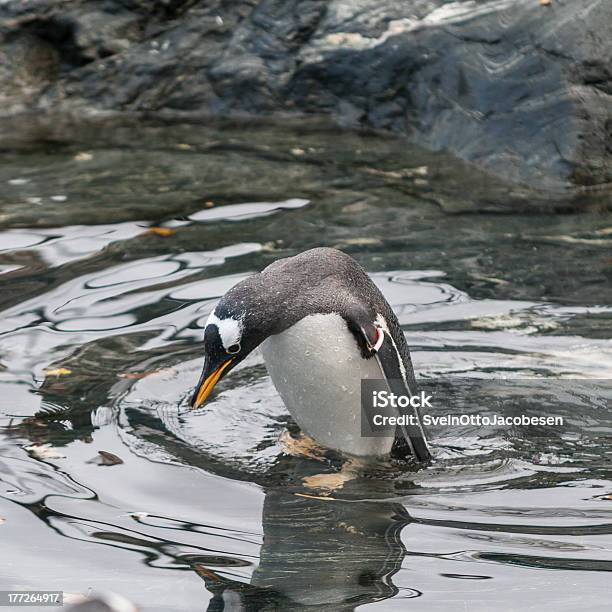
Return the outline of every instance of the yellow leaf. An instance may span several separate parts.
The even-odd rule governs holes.
[[[172,235],[176,233],[176,230],[171,228],[157,227],[150,227],[147,233],[154,234],[163,237],[167,237]]]
[[[45,370],[45,374],[48,376],[59,376],[70,375],[73,371],[67,368],[61,367],[60,368],[50,369]]]

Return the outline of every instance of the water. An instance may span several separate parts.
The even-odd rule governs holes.
[[[565,435],[549,427],[530,438],[513,428],[503,431],[431,429],[435,462],[421,471],[410,465],[379,465],[338,485],[339,463],[284,455],[278,439],[291,424],[256,353],[219,384],[216,400],[194,413],[185,409],[201,367],[201,327],[215,302],[233,283],[276,259],[316,245],[337,246],[352,254],[369,270],[397,312],[411,346],[417,375],[424,381],[443,376],[458,381],[532,377],[595,380],[612,378],[611,214],[601,209],[582,214],[542,214],[526,192],[511,193],[468,167],[380,135],[341,132],[316,123],[282,128],[271,125],[158,125],[103,119],[84,124],[63,122],[2,125],[1,193],[0,474],[1,588],[58,589],[71,594],[106,589],[124,594],[147,611],[212,609],[295,610],[408,610],[608,610],[612,559],[612,483],[610,479],[610,407],[606,403],[578,412],[570,404],[556,406],[578,424]],[[531,214],[497,214],[521,203]]]

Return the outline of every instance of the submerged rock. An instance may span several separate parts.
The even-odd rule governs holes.
[[[6,114],[29,108],[79,111],[95,109],[215,114],[261,114],[320,113],[333,115],[343,125],[371,126],[401,133],[433,150],[447,150],[501,178],[555,193],[601,189],[612,180],[612,39],[609,35],[612,4],[606,0],[555,0],[544,5],[536,0],[489,0],[454,2],[443,0],[246,0],[231,2],[225,0],[93,1],[34,0],[0,6],[0,100]]]

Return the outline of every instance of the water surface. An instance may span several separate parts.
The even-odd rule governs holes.
[[[545,429],[531,438],[515,428],[494,432],[438,428],[431,431],[435,462],[422,470],[410,465],[379,465],[333,491],[304,485],[306,477],[339,473],[338,457],[321,461],[284,455],[278,437],[292,425],[256,353],[221,383],[215,401],[192,413],[185,410],[200,369],[202,325],[218,298],[234,283],[276,259],[319,245],[340,247],[365,265],[396,311],[409,341],[419,379],[494,380],[504,377],[598,381],[612,378],[612,258],[612,216],[606,212],[544,214],[519,191],[513,194],[469,168],[381,135],[342,132],[325,126],[155,125],[104,122],[85,125],[60,124],[6,132],[0,168],[0,309],[0,516],[2,588],[58,589],[72,594],[107,589],[128,596],[146,611],[211,609],[296,610],[349,610],[360,607],[383,610],[608,610],[612,559],[612,483],[610,479],[610,405],[544,405],[575,418],[572,432]]]

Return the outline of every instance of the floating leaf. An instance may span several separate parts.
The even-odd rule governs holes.
[[[98,451],[98,457],[95,457],[87,462],[102,466],[110,466],[117,465],[125,463],[121,458],[114,454],[107,451]]]
[[[222,581],[220,577],[212,571],[207,568],[201,564],[197,563],[193,565],[194,571],[201,577],[207,580],[211,581],[220,582]]]
[[[45,374],[48,376],[63,376],[72,374],[72,370],[62,367],[58,367],[60,368],[49,369],[45,370]]]
[[[161,227],[150,227],[146,233],[149,234],[154,234],[163,237],[167,237],[172,235],[176,233],[176,229]]]
[[[499,278],[482,275],[480,274],[473,273],[469,275],[476,279],[481,280],[492,283],[498,285],[508,285],[511,283],[503,279],[499,279]]]
[[[101,464],[106,466],[123,464],[124,463],[122,459],[116,455],[112,453],[105,451],[98,451],[100,456]]]
[[[406,168],[387,171],[375,168],[367,167],[363,168],[362,170],[369,174],[380,176],[393,179],[412,178],[420,176],[421,177],[427,176],[429,171],[427,166],[421,166],[413,168]]]
[[[145,233],[150,234],[154,234],[163,237],[167,237],[172,235],[176,233],[176,229],[161,227],[152,227]]]
[[[149,512],[138,511],[136,512],[132,512],[128,515],[135,519],[140,519],[145,518],[149,516]]]

